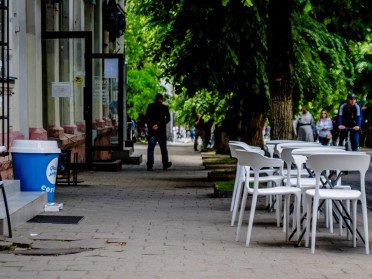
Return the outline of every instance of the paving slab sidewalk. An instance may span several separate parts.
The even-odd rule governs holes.
[[[285,242],[281,228],[276,227],[274,214],[262,210],[258,210],[250,248],[245,247],[243,236],[240,242],[235,241],[235,227],[230,227],[230,199],[222,198],[213,198],[213,185],[207,178],[207,171],[203,168],[200,153],[193,151],[192,145],[170,145],[169,152],[173,165],[167,172],[162,170],[158,147],[156,150],[154,172],[146,172],[145,162],[139,166],[124,166],[121,172],[85,172],[79,174],[79,179],[85,182],[76,186],[58,186],[56,190],[56,202],[64,202],[64,208],[58,215],[85,216],[81,223],[68,225],[27,223],[15,229],[13,239],[4,239],[4,241],[24,243],[40,249],[59,249],[65,252],[69,249],[82,248],[87,250],[80,253],[55,256],[32,256],[16,255],[8,251],[0,252],[0,278],[103,278],[295,278],[372,278],[371,256],[365,256],[363,244],[358,241],[357,248],[352,248],[351,242],[338,235],[337,230],[332,236],[322,227],[317,242],[316,255],[311,255],[309,249],[302,247],[295,247],[293,242]],[[136,152],[146,153],[146,146],[136,145]],[[243,234],[247,231],[245,223]],[[371,211],[368,218],[372,218]]]

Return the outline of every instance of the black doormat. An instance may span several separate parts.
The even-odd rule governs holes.
[[[51,215],[38,215],[36,216],[28,221],[28,222],[33,223],[42,223],[61,224],[77,224],[85,217],[83,216],[69,216]]]

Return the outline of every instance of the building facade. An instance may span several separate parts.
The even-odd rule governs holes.
[[[93,160],[109,159],[111,149],[120,150],[127,130],[123,128],[126,121],[125,105],[124,56],[124,33],[125,23],[123,7],[125,1],[105,0],[17,0],[15,1],[2,1],[8,13],[8,22],[3,23],[9,30],[9,75],[14,82],[9,104],[8,129],[1,130],[9,136],[9,146],[14,139],[24,139],[57,140],[62,149],[71,149],[73,153],[78,153],[78,162],[89,163]],[[3,176],[7,163],[11,158],[5,158],[3,165]]]

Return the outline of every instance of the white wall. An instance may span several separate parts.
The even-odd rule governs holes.
[[[27,84],[28,106],[29,109],[28,114],[28,124],[30,128],[43,128],[42,92],[42,66],[41,43],[41,19],[40,0],[26,0],[26,17],[27,23],[26,42],[27,50],[26,48],[27,56]]]
[[[29,127],[35,128],[39,128],[43,127],[42,118],[43,113],[42,108],[42,95],[41,40],[41,19],[40,0],[18,0],[16,1],[10,1],[10,47],[12,55],[11,65],[11,75],[17,78],[15,84],[15,93],[10,100],[10,124],[13,128],[13,131],[20,131],[27,139],[29,134]]]
[[[11,60],[10,75],[17,78],[15,82],[15,86],[14,90],[15,94],[10,98],[10,126],[12,126],[14,131],[18,131],[21,130],[23,134],[24,132],[28,133],[28,127],[23,127],[20,118],[20,111],[24,111],[27,112],[27,107],[24,108],[25,102],[21,102],[25,97],[26,90],[22,87],[21,81],[21,75],[24,76],[26,71],[20,66],[20,61],[25,58],[20,56],[22,47],[26,45],[26,42],[22,40],[25,36],[26,25],[25,18],[25,0],[21,1],[10,1],[10,15],[9,36],[10,44],[9,46],[11,54]],[[26,129],[23,132],[22,129]],[[27,124],[23,126],[27,126]]]

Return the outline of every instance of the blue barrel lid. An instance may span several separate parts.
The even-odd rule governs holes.
[[[14,140],[11,147],[10,151],[13,153],[61,153],[61,151],[59,147],[58,149],[57,141],[51,140]]]

